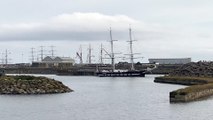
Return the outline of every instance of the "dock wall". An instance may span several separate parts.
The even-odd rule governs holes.
[[[207,89],[205,90],[204,90],[196,92],[186,93],[188,94],[184,93],[177,93],[176,91],[170,92],[170,102],[174,103],[181,102],[187,102],[192,101],[203,98],[208,97],[212,95],[213,95],[213,89]]]

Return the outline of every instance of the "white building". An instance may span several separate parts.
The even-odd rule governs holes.
[[[190,63],[191,62],[191,58],[150,58],[149,61],[149,63],[153,63],[166,64],[183,64]]]
[[[41,61],[37,61],[32,63],[32,67],[36,67],[51,68],[69,68],[73,66],[75,62],[74,59],[73,59],[69,57],[52,57],[48,56],[46,57]]]

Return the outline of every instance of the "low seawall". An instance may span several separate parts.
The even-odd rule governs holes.
[[[176,91],[170,92],[170,101],[171,103],[184,102],[188,102],[196,100],[203,98],[208,97],[212,95],[213,95],[213,89],[207,89],[203,90],[194,92],[184,93],[186,92],[178,92]]]
[[[182,89],[180,89],[170,92],[169,97],[170,97],[170,101],[171,103],[184,102],[188,102],[196,100],[203,98],[208,97],[212,95],[213,95],[213,82],[212,84],[213,78],[202,78],[184,77],[170,77],[166,76],[164,77],[156,77],[154,81],[154,82],[161,83],[177,84],[186,85],[190,86]]]

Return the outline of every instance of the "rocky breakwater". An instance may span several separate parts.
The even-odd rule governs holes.
[[[195,63],[189,63],[182,66],[169,74],[168,76],[158,77],[155,78],[154,82],[176,84],[187,85],[191,87],[188,87],[170,92],[170,102],[174,103],[175,102],[187,102],[192,101],[206,97],[213,95],[213,62],[200,62],[202,61]]]
[[[64,85],[63,84],[62,82],[51,79],[44,77],[25,76],[24,76],[1,76],[0,79],[0,94],[44,94],[61,93],[71,92],[74,90],[72,90],[68,87]]]

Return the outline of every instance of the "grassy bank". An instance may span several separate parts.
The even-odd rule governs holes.
[[[155,80],[161,79],[164,80],[179,81],[193,81],[191,80],[200,81],[204,81],[208,83],[213,83],[213,78],[207,77],[186,77],[172,76],[163,76],[159,77],[156,77]]]
[[[154,81],[155,82],[162,83],[177,84],[186,85],[190,86],[191,85],[200,85],[209,83],[213,83],[213,78],[196,77],[182,77],[168,76],[165,76],[161,77],[156,77]]]

